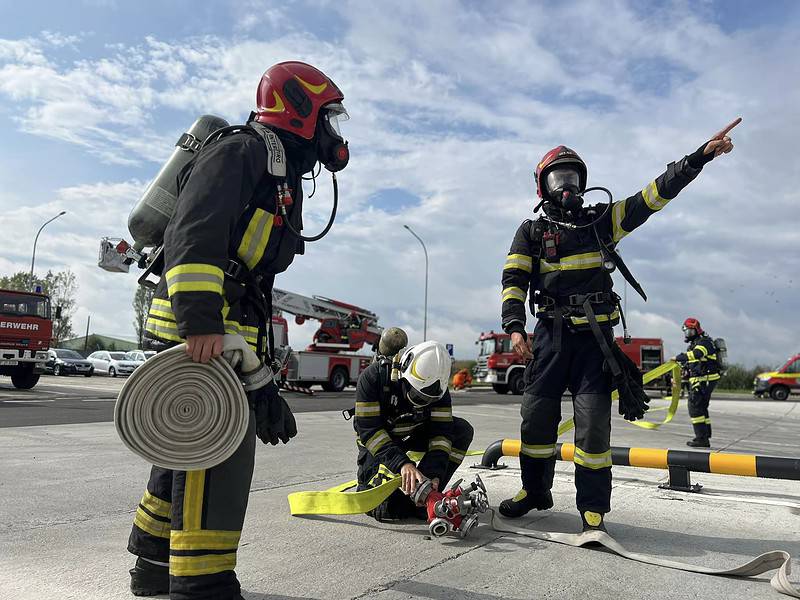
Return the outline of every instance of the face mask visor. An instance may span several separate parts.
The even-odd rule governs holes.
[[[341,128],[341,124],[350,118],[348,113],[344,106],[340,103],[333,103],[325,106],[324,109],[323,117],[334,134],[341,139],[343,139]]]
[[[553,169],[547,173],[545,182],[546,190],[551,195],[567,188],[570,188],[580,192],[580,177],[577,171],[571,168],[564,167]]]

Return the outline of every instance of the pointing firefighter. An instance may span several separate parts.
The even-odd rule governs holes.
[[[710,447],[711,429],[711,422],[709,414],[709,405],[712,393],[721,377],[718,355],[719,351],[715,342],[702,328],[698,319],[690,317],[685,320],[682,329],[684,333],[685,340],[689,345],[686,352],[678,354],[674,359],[688,370],[690,385],[688,404],[689,413],[694,432],[694,439],[687,441],[687,445],[691,447]]]
[[[426,341],[403,350],[398,344],[387,353],[383,337],[380,351],[382,355],[363,372],[358,379],[353,422],[357,437],[358,455],[358,490],[362,491],[376,487],[397,474],[402,477],[402,487],[368,514],[381,522],[413,517],[427,518],[424,507],[416,507],[411,499],[419,484],[431,479],[434,489],[443,490],[464,459],[473,437],[473,427],[464,419],[453,416],[448,384],[451,368],[451,357],[443,345],[434,341]],[[417,462],[409,458],[407,452],[419,452],[425,455]],[[387,333],[399,330],[392,328]]]
[[[296,61],[271,66],[263,75],[257,91],[257,109],[246,126],[227,128],[215,133],[179,175],[179,193],[175,212],[164,233],[162,274],[146,325],[147,336],[163,346],[186,341],[187,352],[195,362],[205,363],[222,353],[223,333],[237,333],[243,336],[266,362],[272,286],[275,274],[285,271],[310,239],[302,237],[302,176],[320,162],[333,173],[345,167],[349,156],[346,142],[341,137],[338,121],[348,116],[342,104],[343,94],[330,78],[312,66]],[[180,472],[154,467],[138,509],[127,549],[139,558],[131,572],[131,589],[135,595],[169,594],[172,599],[240,600],[240,585],[234,572],[236,557],[253,472],[256,435],[266,443],[286,442],[296,434],[294,419],[273,380],[248,396],[251,406],[249,429],[241,446],[226,462],[207,470]]]
[[[525,370],[525,390],[522,401],[521,450],[520,455],[522,488],[515,496],[500,503],[499,510],[506,517],[520,517],[533,509],[542,510],[553,507],[552,490],[558,425],[561,418],[561,396],[568,388],[573,397],[575,428],[575,468],[576,502],[585,530],[604,529],[603,517],[611,509],[611,390],[616,387],[620,393],[620,413],[630,421],[644,416],[648,400],[641,387],[641,374],[615,343],[612,328],[623,318],[618,296],[613,292],[611,272],[617,269],[646,300],[643,291],[614,249],[619,241],[667,204],[699,174],[705,164],[734,147],[727,134],[741,119],[736,120],[691,154],[668,165],[666,171],[634,195],[612,204],[608,190],[609,203],[583,207],[583,193],[597,188],[587,188],[587,166],[572,149],[560,145],[546,154],[535,169],[537,191],[544,214],[537,220],[525,220],[515,234],[502,275],[502,323],[517,353],[530,359]],[[526,299],[530,290],[530,309],[538,319],[534,331],[532,352],[525,339]]]

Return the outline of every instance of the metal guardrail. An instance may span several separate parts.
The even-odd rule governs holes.
[[[716,452],[703,452],[665,449],[612,447],[612,465],[662,469],[669,470],[669,483],[658,487],[683,491],[699,491],[702,486],[691,484],[690,473],[695,472],[790,480],[800,480],[800,458],[762,456]],[[501,439],[490,444],[485,451],[480,465],[475,465],[475,468],[492,469],[502,469],[506,466],[497,463],[502,456],[518,457],[520,453],[521,440]],[[556,448],[556,460],[573,461],[575,445],[568,443],[557,443]]]

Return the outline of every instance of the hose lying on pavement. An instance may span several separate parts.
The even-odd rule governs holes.
[[[137,368],[122,387],[115,406],[114,421],[116,429],[123,442],[130,450],[150,463],[163,468],[185,471],[207,469],[222,463],[235,452],[245,436],[249,420],[249,406],[244,389],[236,373],[227,360],[216,357],[206,364],[196,363],[186,354],[184,343],[153,356]],[[224,343],[225,355],[241,353],[233,363],[241,361],[244,371],[252,370],[253,362],[260,366],[260,361],[241,336],[226,334]]]

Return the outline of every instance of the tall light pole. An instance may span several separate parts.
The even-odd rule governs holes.
[[[30,291],[34,291],[34,268],[36,248],[39,236],[44,227],[48,224],[66,213],[66,211],[61,211],[59,214],[45,222],[39,229],[36,235],[33,247],[31,267],[30,274]]]
[[[428,291],[428,266],[429,266],[427,249],[423,241],[408,225],[403,225],[420,243],[422,245],[425,256],[425,289],[424,312],[424,318],[423,341],[427,340],[427,313]]]

